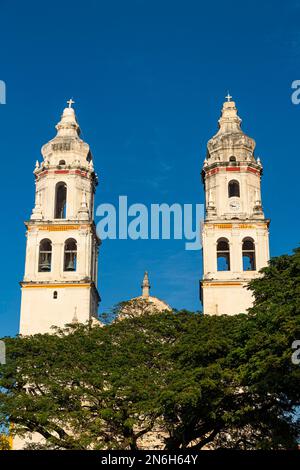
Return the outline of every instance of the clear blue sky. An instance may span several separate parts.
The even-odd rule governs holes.
[[[54,136],[54,129],[67,99],[73,96],[84,139],[90,144],[100,181],[96,198],[96,205],[102,202],[116,202],[119,195],[128,195],[129,203],[203,203],[203,196],[200,173],[208,139],[215,133],[222,103],[228,88],[236,102],[243,121],[243,129],[257,141],[257,152],[264,165],[263,188],[263,204],[266,215],[271,218],[271,254],[275,256],[292,250],[299,242],[299,207],[300,107],[291,103],[291,82],[300,78],[300,1],[294,1],[227,1],[201,2],[197,0],[99,0],[42,2],[38,1],[16,2],[1,0],[0,60],[0,79],[7,83],[7,105],[0,105],[1,205],[1,257],[0,336],[17,332],[19,319],[20,291],[18,283],[23,277],[25,248],[25,228],[22,222],[29,217],[33,205],[34,187],[33,169],[42,145]],[[99,264],[99,285],[102,301],[100,313],[119,301],[138,295],[144,270],[148,269],[153,288],[152,293],[178,308],[200,309],[198,281],[201,277],[201,251],[184,251],[184,241],[121,241],[105,241],[101,248]]]

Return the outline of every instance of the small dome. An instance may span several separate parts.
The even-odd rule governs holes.
[[[121,319],[145,315],[149,315],[166,311],[172,311],[172,309],[167,303],[160,299],[149,294],[150,289],[150,285],[147,271],[145,272],[142,284],[142,295],[131,299],[126,302],[124,302],[119,311],[118,316],[118,320],[123,320]]]

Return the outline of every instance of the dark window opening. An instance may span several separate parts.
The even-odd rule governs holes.
[[[239,182],[235,180],[233,180],[229,182],[228,187],[228,194],[229,198],[234,197],[240,197],[240,189]]]
[[[41,272],[50,272],[51,270],[52,247],[52,245],[51,240],[45,239],[40,242],[39,253],[39,262],[38,271]]]
[[[60,160],[59,163],[59,165],[66,165],[66,164],[65,160]]]
[[[236,162],[236,157],[235,156],[231,156],[229,159],[230,162]]]
[[[65,243],[64,256],[64,271],[76,271],[77,265],[77,244],[76,240],[72,239],[68,239]]]
[[[65,183],[58,183],[56,187],[55,208],[55,218],[58,219],[65,219],[66,217],[66,209],[67,191],[67,187]]]
[[[58,298],[58,294],[57,291],[54,291],[53,294],[53,299],[57,299]]]
[[[220,239],[217,243],[217,270],[220,271],[230,271],[230,253],[229,244],[227,240],[225,239]]]
[[[255,271],[256,269],[255,251],[255,247],[254,243],[252,239],[245,239],[243,242],[242,248],[243,268],[244,271]]]

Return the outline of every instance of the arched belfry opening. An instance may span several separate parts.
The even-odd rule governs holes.
[[[39,248],[39,260],[38,271],[41,272],[49,272],[51,271],[52,251],[52,244],[51,240],[47,239],[43,239],[40,243]]]
[[[243,240],[242,247],[243,269],[243,271],[255,271],[256,269],[255,249],[255,245],[253,239],[251,238],[246,238]]]
[[[224,238],[222,238],[217,241],[217,270],[220,271],[230,271],[230,249],[228,240]]]
[[[65,241],[64,250],[64,271],[73,272],[71,271],[76,271],[77,267],[77,244],[76,240],[71,238]]]
[[[67,192],[67,186],[64,182],[60,182],[56,184],[55,197],[55,213],[54,218],[59,219],[65,219],[66,217]]]
[[[240,186],[238,181],[236,180],[231,180],[228,184],[228,196],[229,198],[234,197],[240,197]]]

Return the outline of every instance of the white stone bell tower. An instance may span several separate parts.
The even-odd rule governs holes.
[[[74,102],[70,99],[69,105],[63,112],[60,122],[56,126],[57,134],[53,139],[42,147],[43,162],[36,164],[34,172],[36,184],[35,205],[30,220],[26,222],[27,235],[25,274],[21,285],[22,291],[20,333],[25,335],[39,333],[50,332],[52,325],[62,327],[76,318],[79,322],[85,322],[91,319],[97,319],[97,312],[100,299],[97,288],[97,264],[100,241],[97,236],[94,221],[94,195],[97,184],[97,177],[94,171],[92,156],[88,144],[80,139],[80,129],[72,106]]]
[[[204,314],[236,314],[246,312],[253,302],[251,292],[245,288],[248,282],[259,275],[258,271],[268,263],[269,257],[269,220],[265,218],[262,207],[261,198],[261,184],[262,166],[259,158],[255,158],[254,154],[255,142],[241,130],[241,120],[237,113],[235,104],[228,95],[219,120],[219,129],[216,135],[208,142],[207,153],[202,172],[206,201],[206,215],[202,231],[203,253],[203,278],[201,282],[201,296]]]

